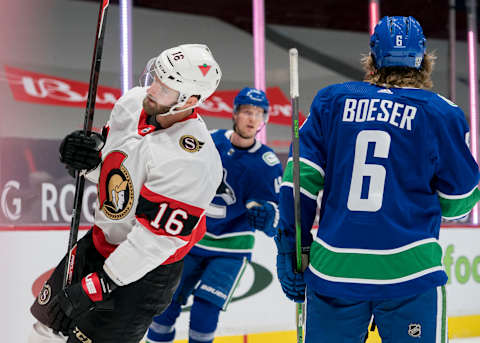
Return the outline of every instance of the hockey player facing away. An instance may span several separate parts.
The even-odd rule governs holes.
[[[212,138],[220,154],[223,166],[223,180],[207,212],[207,232],[204,238],[196,244],[185,258],[185,266],[180,284],[167,310],[154,318],[147,335],[147,342],[173,342],[175,335],[175,322],[181,311],[181,305],[186,303],[188,297],[193,294],[193,303],[190,313],[189,343],[205,343],[212,342],[215,336],[220,310],[226,310],[251,254],[254,244],[254,230],[261,230],[270,237],[276,234],[278,223],[278,195],[282,172],[280,161],[272,150],[255,139],[256,134],[268,112],[269,104],[264,92],[253,88],[243,88],[234,99],[233,122],[233,130],[219,130],[212,133]]]
[[[441,218],[452,219],[466,216],[480,197],[478,188],[479,170],[467,146],[469,129],[463,111],[452,102],[429,90],[432,85],[430,77],[434,56],[425,53],[425,39],[420,24],[412,17],[384,17],[377,25],[370,41],[371,53],[363,61],[366,71],[365,81],[332,85],[319,91],[312,104],[309,117],[300,130],[300,156],[302,228],[302,246],[310,247],[309,266],[303,273],[295,274],[292,270],[295,247],[292,178],[292,162],[287,165],[280,194],[280,229],[276,241],[278,250],[277,271],[284,293],[295,302],[304,302],[306,282],[306,342],[363,342],[372,314],[382,340],[389,343],[406,342],[447,342],[446,322],[445,285],[447,277],[442,266],[442,250],[438,242]],[[317,197],[322,193],[319,227],[314,239],[310,231],[315,214]]]
[[[214,92],[221,78],[221,71],[207,46],[198,44],[185,44],[164,51],[157,57],[149,61],[140,87],[132,88],[116,102],[105,130],[106,140],[99,157],[99,135],[86,136],[77,131],[66,136],[60,148],[61,160],[70,168],[81,170],[97,168],[88,175],[98,184],[98,207],[95,211],[95,225],[76,245],[76,258],[71,285],[62,290],[62,282],[65,265],[65,257],[44,286],[30,311],[37,318],[29,343],[58,342],[139,343],[154,315],[163,311],[168,305],[181,277],[184,257],[193,245],[202,238],[205,232],[205,211],[214,196],[222,177],[221,160],[204,122],[194,109]]]

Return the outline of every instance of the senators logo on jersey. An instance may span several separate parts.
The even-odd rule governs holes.
[[[42,289],[38,295],[37,300],[40,305],[44,305],[48,303],[50,301],[51,297],[51,286],[46,283],[45,283]]]
[[[112,151],[107,155],[102,164],[98,186],[98,197],[100,206],[99,207],[107,217],[113,220],[119,220],[125,217],[130,211],[134,202],[133,186],[130,175],[128,171],[123,164],[123,161],[128,157],[124,152],[118,151]]]
[[[203,146],[204,142],[199,141],[198,139],[193,136],[189,135],[185,135],[180,138],[179,143],[182,149],[188,152],[196,152],[200,150]]]

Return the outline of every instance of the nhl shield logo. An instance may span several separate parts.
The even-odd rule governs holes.
[[[51,286],[46,283],[45,283],[37,298],[37,300],[40,305],[44,305],[48,303],[50,301],[51,295]]]
[[[408,334],[412,337],[416,338],[420,338],[421,336],[421,325],[416,323],[410,323],[408,329]]]

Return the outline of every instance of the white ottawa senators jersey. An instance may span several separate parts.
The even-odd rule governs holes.
[[[159,129],[147,123],[147,115],[142,108],[142,102],[146,94],[145,89],[138,87],[129,91],[116,103],[107,126],[108,133],[105,145],[102,151],[102,164],[87,177],[98,184],[98,207],[95,211],[95,225],[93,229],[93,240],[98,251],[106,258],[104,269],[117,284],[124,285],[135,281],[161,264],[168,264],[181,260],[194,244],[203,237],[205,230],[205,211],[214,196],[222,178],[222,167],[219,155],[203,120],[195,113],[165,129]]]

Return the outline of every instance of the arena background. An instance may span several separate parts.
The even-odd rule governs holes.
[[[58,141],[68,132],[82,127],[99,2],[72,0],[2,0],[0,15],[0,261],[0,314],[1,342],[25,342],[33,319],[28,308],[46,275],[65,252],[68,234],[69,216],[73,195],[73,181],[58,161]],[[266,21],[266,82],[268,95],[272,103],[271,120],[267,127],[267,140],[284,162],[290,139],[290,122],[288,62],[288,48],[297,47],[300,52],[300,111],[307,115],[312,98],[319,89],[332,83],[361,79],[363,73],[359,64],[360,56],[368,52],[368,1],[299,1],[265,1]],[[147,60],[166,48],[183,43],[205,43],[211,48],[224,73],[218,91],[202,109],[208,126],[213,129],[231,127],[230,112],[234,95],[241,87],[253,85],[253,47],[251,29],[251,1],[135,1],[132,13],[133,71],[135,84]],[[259,232],[253,261],[228,312],[222,314],[217,334],[230,342],[280,342],[294,339],[294,306],[283,297],[275,274],[275,249],[272,241]],[[480,229],[458,222],[456,227],[442,228],[441,240],[446,267],[450,280],[448,287],[450,337],[480,336]],[[435,91],[448,97],[448,65],[447,22],[448,1],[410,1],[381,3],[381,15],[414,15],[424,26],[428,50],[434,50],[438,57],[434,75]],[[120,25],[118,4],[112,0],[108,15],[94,126],[101,127],[108,117],[112,105],[121,94]],[[469,117],[469,100],[465,4],[457,1],[457,53],[456,101]],[[95,202],[95,187],[87,185],[82,213],[82,228],[88,227]],[[186,337],[187,313],[183,313],[178,325],[179,339]]]

